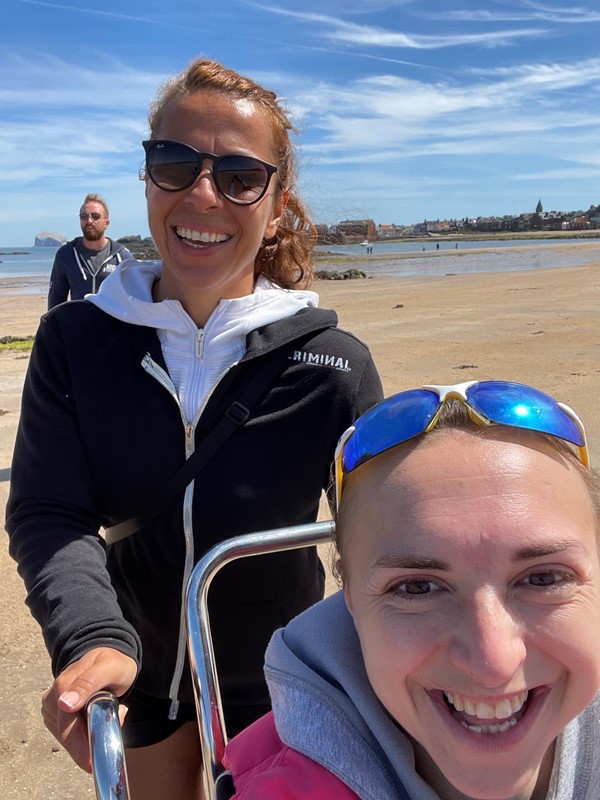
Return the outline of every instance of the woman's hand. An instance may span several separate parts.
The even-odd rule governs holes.
[[[87,772],[91,772],[91,763],[87,731],[87,722],[83,711],[88,700],[96,691],[109,690],[119,697],[129,690],[137,675],[137,664],[132,658],[112,648],[100,647],[90,651],[77,661],[72,663],[58,676],[42,698],[42,714],[46,727],[67,751],[76,763]],[[119,712],[121,724],[127,711],[126,706],[121,706]]]

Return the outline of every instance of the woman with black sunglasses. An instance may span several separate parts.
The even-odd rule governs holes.
[[[7,523],[12,551],[27,585],[29,607],[42,626],[56,678],[42,705],[46,725],[84,769],[91,767],[81,712],[92,692],[108,688],[120,696],[127,711],[124,730],[132,798],[200,798],[201,765],[182,614],[182,597],[193,564],[213,543],[240,533],[314,521],[339,433],[382,396],[380,381],[366,346],[338,328],[335,313],[317,309],[318,296],[309,290],[314,229],[296,194],[290,120],[272,92],[210,60],[198,60],[163,87],[150,111],[144,171],[150,231],[162,259],[159,263],[127,262],[104,283],[98,295],[54,309],[43,318],[32,354],[14,460]],[[211,615],[228,732],[239,731],[270,708],[262,673],[263,652],[273,630],[322,597],[324,582],[321,563],[312,549],[229,566],[211,588]],[[226,416],[234,429],[174,497],[163,499],[164,488]],[[246,407],[247,388],[263,383],[265,390]],[[124,539],[122,523],[138,516],[146,523],[128,525]]]

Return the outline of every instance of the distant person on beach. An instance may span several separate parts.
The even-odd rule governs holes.
[[[600,482],[589,466],[584,429],[573,411],[532,386],[498,381],[473,381],[455,386],[427,386],[391,396],[359,418],[341,439],[336,458],[336,567],[344,589],[312,607],[275,634],[267,650],[265,668],[274,710],[228,743],[223,764],[232,772],[238,800],[309,798],[313,800],[474,800],[597,800],[600,796]]]
[[[91,769],[83,710],[92,693],[108,688],[121,697],[127,712],[123,729],[132,800],[202,800],[202,767],[182,605],[192,567],[211,546],[234,535],[315,521],[340,432],[382,397],[381,382],[367,346],[337,326],[336,312],[318,308],[318,294],[308,290],[313,278],[312,252],[317,233],[298,196],[291,121],[274,92],[212,60],[199,59],[163,86],[150,108],[143,172],[150,231],[162,259],[158,262],[125,261],[85,302],[64,303],[44,315],[36,337],[24,390],[7,510],[10,549],[28,590],[27,602],[43,630],[56,680],[43,698],[44,723],[82,768]],[[324,571],[314,548],[243,561],[225,568],[211,584],[209,607],[227,731],[238,732],[271,708],[263,668],[265,648],[273,631],[324,596]],[[172,480],[180,482],[174,494],[165,490]]]
[[[109,212],[106,203],[100,195],[91,193],[85,197],[79,213],[80,224],[83,235],[68,242],[57,251],[51,273],[48,297],[48,309],[68,300],[83,299],[86,294],[97,292],[103,280],[123,261],[133,257],[129,250],[119,243],[109,238],[104,234],[110,223]]]

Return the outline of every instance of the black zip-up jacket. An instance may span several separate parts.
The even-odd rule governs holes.
[[[110,244],[110,252],[96,273],[91,273],[86,264],[76,250],[77,243],[83,241],[83,237],[78,237],[64,244],[56,253],[50,277],[48,300],[48,310],[68,299],[74,300],[83,299],[86,293],[96,293],[104,279],[115,270],[119,263],[133,257],[130,251],[121,244],[107,237]]]
[[[12,553],[26,584],[30,609],[41,624],[55,675],[94,646],[110,646],[143,661],[136,686],[154,697],[167,698],[176,660],[185,552],[182,498],[145,529],[107,548],[98,531],[137,514],[174,474],[185,460],[185,431],[176,401],[141,365],[147,355],[166,371],[156,330],[116,320],[85,300],[58,306],[42,318],[24,388],[22,410],[13,463],[6,524]],[[245,426],[235,432],[194,479],[192,513],[195,560],[212,545],[232,535],[315,521],[321,492],[330,482],[330,467],[338,437],[364,411],[382,398],[381,383],[367,347],[353,336],[336,328],[337,318],[333,312],[309,307],[248,334],[246,355],[216,386],[197,425],[194,441],[199,442],[233,400],[251,365],[284,347],[289,353],[287,365]],[[324,575],[315,548],[241,560],[224,568],[210,587],[211,624],[224,705],[248,705],[266,698],[262,671],[264,652],[272,631],[323,596]],[[187,665],[178,699],[193,700]]]

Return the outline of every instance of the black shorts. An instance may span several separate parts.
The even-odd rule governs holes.
[[[187,722],[198,722],[194,703],[180,702],[176,720],[169,720],[168,715],[171,704],[171,700],[152,697],[134,688],[128,696],[126,702],[128,710],[123,727],[123,739],[125,748],[138,748],[156,744],[168,738]],[[224,708],[224,713],[227,736],[231,738],[270,710],[269,704],[246,706],[232,706]]]

